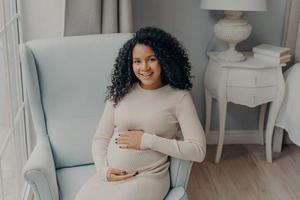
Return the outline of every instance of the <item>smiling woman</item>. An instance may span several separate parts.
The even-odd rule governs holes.
[[[189,90],[192,86],[190,79],[190,71],[191,67],[187,55],[177,39],[160,29],[151,27],[141,28],[120,50],[112,74],[112,85],[108,87],[106,101],[106,105],[93,140],[92,151],[97,173],[85,183],[77,195],[76,200],[96,200],[102,196],[106,199],[139,200],[163,200],[170,189],[169,166],[169,156],[184,160],[202,162],[206,152],[206,143],[204,133],[201,125]]]

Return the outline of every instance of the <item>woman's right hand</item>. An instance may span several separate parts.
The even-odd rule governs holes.
[[[137,175],[138,173],[139,172],[134,172],[128,173],[125,171],[120,170],[112,168],[108,168],[106,175],[107,180],[110,181],[119,181],[127,179]]]

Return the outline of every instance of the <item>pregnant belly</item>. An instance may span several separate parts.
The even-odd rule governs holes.
[[[162,159],[166,155],[156,151],[150,150],[140,150],[119,148],[119,145],[115,143],[115,139],[118,135],[120,133],[116,132],[115,132],[109,144],[107,151],[107,159],[109,167],[110,167],[122,170],[131,171],[139,169],[152,164]]]

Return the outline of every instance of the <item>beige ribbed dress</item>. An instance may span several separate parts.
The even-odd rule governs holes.
[[[204,133],[201,125],[191,96],[188,90],[173,89],[170,85],[166,85],[158,89],[152,90],[144,89],[137,83],[114,109],[112,102],[107,101],[105,108],[93,140],[92,151],[93,158],[98,172],[85,183],[76,196],[76,200],[162,200],[168,192],[170,185],[168,156],[175,157],[181,159],[201,162],[205,158],[206,146]],[[121,148],[114,142],[120,132],[135,129],[141,129],[145,131],[141,142],[141,150]],[[107,167],[111,167],[129,172],[134,171],[139,171],[138,175],[123,181],[112,182],[108,182],[106,178]]]

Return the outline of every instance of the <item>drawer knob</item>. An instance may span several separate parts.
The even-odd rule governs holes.
[[[255,76],[254,79],[254,84],[257,85],[257,76]]]
[[[253,104],[256,104],[256,96],[253,96]]]

